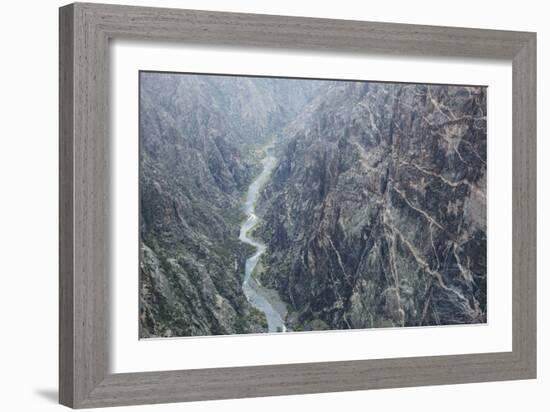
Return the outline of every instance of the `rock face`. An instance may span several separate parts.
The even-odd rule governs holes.
[[[340,82],[327,84],[313,102],[302,110],[285,130],[284,137],[278,144],[279,162],[271,182],[263,192],[259,207],[264,223],[257,233],[268,245],[262,282],[276,288],[289,306],[288,326],[294,330],[335,329],[482,323],[486,321],[486,88],[471,87],[378,83]]]
[[[238,240],[239,223],[243,217],[240,208],[242,195],[258,169],[257,146],[266,142],[293,118],[323,82],[278,81],[271,79],[236,77],[184,75],[141,72],[140,79],[140,337],[183,336],[259,332],[266,331],[265,317],[249,305],[241,290],[243,264],[250,250]]]

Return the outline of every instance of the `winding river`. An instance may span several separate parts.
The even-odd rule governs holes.
[[[286,328],[281,313],[275,308],[278,297],[273,296],[269,299],[269,291],[258,284],[252,276],[253,271],[257,265],[260,258],[266,250],[266,245],[248,235],[254,228],[259,220],[255,212],[255,204],[258,198],[260,191],[267,181],[276,164],[276,160],[266,149],[266,155],[262,161],[263,169],[259,176],[252,182],[248,189],[247,195],[243,207],[247,217],[241,226],[239,237],[241,241],[256,248],[256,252],[245,261],[245,273],[242,287],[245,295],[250,304],[265,314],[267,319],[268,327],[268,332],[286,332]]]

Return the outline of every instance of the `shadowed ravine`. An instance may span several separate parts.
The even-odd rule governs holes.
[[[245,202],[243,206],[247,218],[243,223],[240,230],[239,239],[243,242],[256,248],[256,252],[246,260],[243,284],[243,291],[249,303],[257,309],[264,313],[267,319],[269,332],[286,332],[286,328],[281,314],[276,310],[274,306],[266,297],[268,294],[264,288],[256,282],[252,275],[261,256],[266,250],[266,245],[255,239],[249,236],[249,234],[258,222],[258,218],[255,212],[255,204],[260,191],[267,181],[276,163],[276,159],[266,151],[266,156],[262,161],[263,169],[259,176],[249,186]],[[272,295],[271,300],[275,299]]]

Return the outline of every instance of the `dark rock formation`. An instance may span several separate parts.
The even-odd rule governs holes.
[[[265,224],[256,232],[269,246],[262,281],[276,288],[292,310],[288,326],[296,330],[361,328],[476,323],[486,322],[486,88],[472,87],[343,82],[330,84],[287,128],[278,148],[280,161],[270,184],[263,193],[260,206]]]

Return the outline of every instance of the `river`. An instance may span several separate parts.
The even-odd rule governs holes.
[[[274,291],[266,289],[259,285],[252,276],[253,271],[257,265],[260,258],[265,252],[267,248],[265,244],[251,237],[249,234],[254,228],[259,220],[255,212],[255,204],[258,198],[260,191],[266,183],[270,176],[276,164],[276,160],[266,149],[266,155],[262,161],[263,169],[259,176],[253,181],[249,187],[243,207],[247,217],[241,226],[239,237],[241,241],[254,247],[256,250],[254,254],[245,261],[245,273],[242,287],[245,295],[250,304],[265,314],[267,320],[269,332],[286,332],[286,327],[283,320],[284,315],[281,314],[284,305],[280,300]],[[279,312],[274,306],[280,306]]]

